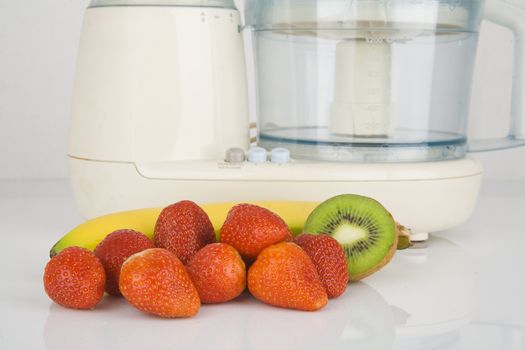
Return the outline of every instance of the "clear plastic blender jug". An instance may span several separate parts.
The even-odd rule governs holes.
[[[231,8],[235,8],[233,0],[92,0],[89,7],[92,8],[96,7],[115,6],[132,6],[136,5],[145,6],[179,6],[202,7],[210,7]]]
[[[295,158],[335,161],[377,162],[410,162],[458,159],[464,157],[469,148],[466,136],[470,91],[479,28],[483,15],[483,0],[254,0],[248,2],[246,20],[249,27],[253,28],[257,78],[259,142],[264,148],[287,147]],[[514,133],[506,139],[496,143],[498,147],[520,144]],[[508,0],[501,0],[505,7],[509,7]],[[515,94],[519,94],[519,88],[515,87]]]

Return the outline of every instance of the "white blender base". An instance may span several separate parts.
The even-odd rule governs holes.
[[[471,158],[451,161],[420,163],[376,164],[327,163],[295,161],[284,165],[268,163],[255,165],[250,163],[236,165],[211,161],[187,161],[141,164],[121,162],[94,161],[70,157],[70,172],[73,189],[80,212],[88,218],[118,211],[150,207],[160,207],[185,199],[193,200],[198,203],[236,201],[283,200],[310,201],[323,201],[338,194],[351,193],[366,195],[379,200],[393,215],[396,220],[412,230],[414,238],[423,239],[430,233],[451,228],[464,222],[473,212],[477,199],[481,182],[482,169],[479,162]]]
[[[412,242],[423,242],[428,240],[429,238],[429,233],[427,232],[421,232],[413,233],[413,232],[410,234],[410,238]]]

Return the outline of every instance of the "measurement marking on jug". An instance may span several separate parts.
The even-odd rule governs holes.
[[[382,36],[364,37],[365,41],[369,44],[384,44],[401,43],[409,41],[411,37],[405,35],[405,36],[394,37],[386,36]]]

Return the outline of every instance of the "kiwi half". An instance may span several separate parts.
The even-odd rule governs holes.
[[[350,281],[359,280],[375,272],[389,262],[396,250],[398,241],[397,226],[391,214],[377,201],[368,197],[351,194],[344,194],[329,199],[317,206],[308,217],[303,230],[305,233],[330,235],[340,243],[346,255]]]

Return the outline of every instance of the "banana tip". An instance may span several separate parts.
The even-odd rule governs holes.
[[[57,252],[55,248],[56,247],[56,243],[51,249],[49,252],[49,257],[52,258],[56,255],[57,255]]]

